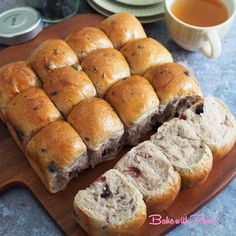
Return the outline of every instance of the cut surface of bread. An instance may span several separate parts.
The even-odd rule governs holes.
[[[181,181],[179,174],[174,169],[172,165],[165,156],[151,141],[146,141],[133,148],[124,156],[121,159],[115,166],[114,168],[117,169],[125,175],[129,181],[133,183],[140,191],[143,194],[147,207],[149,213],[151,212],[155,213],[160,212],[168,207],[174,200],[178,193],[180,189]]]
[[[234,118],[226,106],[222,101],[214,97],[210,96],[205,98],[202,102],[197,104],[182,114],[181,116],[184,117],[189,124],[194,127],[198,135],[210,148],[213,154],[215,160],[219,159],[223,157],[231,150],[235,143],[236,139],[236,123]]]
[[[212,154],[209,148],[198,136],[194,128],[185,121],[177,118],[176,118],[163,124],[157,131],[158,132],[151,137],[151,141],[155,144],[157,148],[161,150],[179,173],[181,177],[183,187],[191,187],[204,182],[207,178],[212,168],[213,160]]]
[[[98,178],[92,185],[84,190],[80,190],[75,197],[73,207],[76,217],[76,219],[80,225],[88,234],[92,236],[135,235],[146,219],[146,206],[142,198],[143,197],[139,190],[131,183],[127,181],[125,176],[117,170],[111,169]]]

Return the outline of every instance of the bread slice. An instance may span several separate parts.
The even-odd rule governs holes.
[[[166,156],[175,168],[179,173],[181,177],[183,187],[191,187],[198,184],[204,182],[207,178],[212,168],[213,160],[212,154],[209,148],[198,136],[194,128],[185,121],[177,118],[165,123],[158,129],[157,133],[151,136],[151,140]]]
[[[172,165],[161,151],[157,149],[155,145],[151,141],[146,141],[133,148],[118,162],[114,168],[117,169],[125,175],[129,181],[133,183],[140,191],[143,194],[147,207],[149,213],[155,213],[160,212],[165,209],[173,202],[180,190],[181,180],[179,174],[174,169]]]
[[[77,194],[74,199],[73,207],[76,220],[87,233],[92,236],[109,236],[134,235],[144,223],[146,219],[146,206],[142,198],[143,197],[139,190],[131,183],[127,181],[125,176],[117,170],[111,169],[98,178],[92,185],[84,190],[80,190]]]
[[[184,117],[188,123],[194,127],[196,131],[199,136],[210,148],[213,154],[214,160],[217,160],[225,156],[233,147],[235,143],[236,139],[236,123],[234,118],[226,106],[222,101],[215,97],[209,96],[211,97],[205,97],[203,101],[197,104],[182,114],[182,117]]]

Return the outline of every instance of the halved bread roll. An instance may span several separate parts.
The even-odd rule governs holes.
[[[73,207],[76,220],[87,233],[92,236],[127,236],[135,235],[144,223],[147,217],[146,206],[142,198],[142,195],[136,187],[131,183],[127,181],[125,176],[117,170],[111,169],[98,178],[92,185],[84,190],[80,190],[77,194],[74,199]]]
[[[157,131],[157,133],[151,136],[151,140],[156,146],[168,159],[179,173],[181,177],[183,187],[192,187],[199,184],[203,183],[207,178],[212,168],[213,160],[212,154],[209,148],[198,136],[194,128],[185,121],[177,118],[175,118],[163,124]]]
[[[12,99],[11,99],[6,108],[7,124],[12,135],[15,139],[18,144],[22,145],[23,149],[24,149],[27,143],[36,132],[43,127],[57,120],[63,119],[60,113],[42,89],[36,87],[32,87],[23,91],[17,95]]]
[[[145,38],[146,38],[146,34],[141,24],[138,19],[134,16],[128,13],[124,12],[120,12],[112,15],[106,19],[101,23],[99,27],[102,29],[111,40],[115,48],[120,49],[125,43],[130,42],[136,39]]]
[[[121,160],[116,164],[114,168],[118,170],[125,175],[127,179],[135,185],[143,195],[149,213],[156,213],[168,208],[168,207],[174,200],[179,192],[181,184],[181,180],[179,174],[174,169],[172,165],[161,151],[157,149],[153,143],[149,141],[146,141],[131,149],[127,154],[123,156]]]
[[[129,76],[130,76],[130,72],[129,67],[125,59],[122,54],[118,51],[114,49],[99,49],[89,55],[84,59],[82,63],[82,67],[85,72],[93,82],[96,89],[99,97],[103,97],[110,86],[111,86],[118,81]]]
[[[176,117],[185,110],[189,108],[194,104],[200,101],[202,96],[201,90],[197,80],[194,76],[188,69],[181,65],[176,63],[166,63],[166,64],[154,66],[145,73],[143,77],[145,77],[151,83],[155,90],[160,101],[158,120],[161,124],[162,123]]]
[[[139,142],[140,138],[154,127],[156,123],[156,117],[157,117],[159,101],[156,94],[151,85],[147,80],[139,76],[132,76],[118,82],[109,89],[106,95],[107,100],[114,108],[117,112],[121,119],[125,125],[126,129],[125,140],[126,144],[135,145]]]
[[[105,161],[115,158],[117,153],[119,152],[122,147],[123,141],[124,127],[118,116],[109,104],[105,100],[97,98],[88,98],[79,103],[73,110],[69,115],[67,120],[70,122],[77,131],[87,146],[90,159],[90,163],[93,167],[98,164]]]
[[[51,193],[55,193],[65,188],[72,178],[77,177],[78,174],[89,166],[88,158],[85,144],[82,141],[80,137],[70,124],[64,121],[57,121],[44,127],[28,142],[26,149],[26,156],[29,162],[34,170],[40,178],[45,186]]]
[[[95,97],[96,95],[96,91],[94,86],[92,82],[85,73],[81,71],[79,66],[74,65],[72,66],[68,66],[60,68],[50,71],[46,77],[43,85],[44,89],[50,98],[54,103],[59,111],[63,113],[65,117],[71,112],[75,105],[76,105],[81,101],[86,98]]]
[[[197,104],[182,114],[181,116],[184,117],[189,124],[194,127],[198,135],[210,148],[213,154],[214,160],[217,160],[225,156],[233,147],[235,143],[236,139],[236,123],[234,118],[226,106],[222,101],[217,98],[213,97],[205,97],[203,101]]]
[[[73,49],[77,56],[79,60],[80,61],[81,61],[88,55],[92,52],[98,49],[107,48],[113,48],[113,44],[103,31],[98,28],[92,27],[84,27],[84,28],[73,32],[69,34],[65,40],[68,45]]]
[[[28,59],[28,61],[30,65],[42,81],[44,81],[45,77],[48,73],[51,70],[65,66],[72,65],[78,63],[78,59],[76,55],[66,42],[60,39],[49,39],[40,44],[39,46],[35,48]]]
[[[171,62],[173,62],[173,60],[172,56],[168,50],[165,47],[155,40],[151,38],[145,38],[143,39],[139,39],[129,42],[126,44],[121,48],[121,52],[129,63],[131,74],[136,75],[142,75],[149,69],[153,66],[160,64]]]
[[[40,87],[41,85],[39,80],[35,74],[32,70],[27,64],[26,62],[22,61],[16,61],[18,62],[13,62],[3,66],[0,69],[0,117],[4,122],[5,118],[5,110],[7,105],[9,101],[19,93],[27,88],[35,86]]]

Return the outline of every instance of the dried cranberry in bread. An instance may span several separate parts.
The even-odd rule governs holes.
[[[128,236],[135,235],[144,223],[147,217],[146,208],[142,195],[136,187],[131,183],[127,181],[125,176],[117,170],[112,169],[106,172],[87,188],[78,192],[74,199],[73,207],[76,220],[83,229],[91,236]]]
[[[106,99],[114,108],[117,112],[121,119],[125,125],[126,129],[125,139],[127,144],[136,145],[139,141],[141,137],[149,131],[155,126],[156,122],[156,118],[158,110],[159,101],[155,92],[151,85],[147,80],[142,77],[138,76],[132,76],[118,82],[109,89],[106,95]]]
[[[88,55],[92,52],[99,49],[106,48],[113,48],[113,44],[103,31],[98,28],[92,27],[84,27],[84,28],[73,32],[69,34],[65,40],[68,45],[73,49],[77,56],[79,60],[80,61],[81,61]]]
[[[98,98],[88,98],[79,103],[73,110],[69,115],[67,119],[77,131],[84,142],[87,146],[90,159],[90,163],[93,167],[98,164],[105,161],[115,158],[117,153],[119,152],[122,146],[123,142],[124,127],[118,116],[109,104],[105,100]]]
[[[99,27],[102,29],[111,40],[115,48],[120,49],[125,43],[130,42],[136,39],[145,38],[146,38],[146,34],[141,24],[138,19],[134,16],[126,12],[122,12],[111,15],[107,18],[101,23]]]
[[[72,178],[77,177],[78,174],[89,166],[89,163],[87,153],[87,149],[80,137],[70,124],[64,121],[57,121],[44,127],[28,142],[26,149],[26,156],[28,160],[32,167],[48,190],[50,193],[55,193],[65,188]]]
[[[76,64],[78,61],[78,59],[76,55],[68,45],[67,43],[60,39],[50,39],[43,42],[37,47],[33,51],[28,59],[30,65],[43,82],[45,78],[49,71],[58,68],[65,66]]]
[[[114,49],[99,49],[86,57],[81,64],[83,69],[92,81],[97,91],[99,97],[103,97],[109,88],[111,86],[118,81],[129,76],[130,76],[130,72],[129,67],[125,59],[122,54],[118,51]]]
[[[129,42],[126,44],[121,48],[121,52],[124,56],[128,62],[129,66],[130,66],[131,74],[136,75],[142,75],[149,69],[153,66],[165,63],[172,62],[173,62],[173,60],[172,56],[168,50],[165,47],[155,40],[151,38],[146,38],[142,39],[139,39]]]
[[[3,66],[0,69],[0,117],[4,122],[5,118],[5,110],[7,105],[9,101],[19,93],[24,90],[30,87],[34,87],[35,86],[40,87],[41,85],[39,80],[35,74],[25,61],[18,61],[17,62],[13,62]]]
[[[76,105],[84,99],[96,96],[96,92],[95,88],[93,84],[86,74],[80,70],[80,66],[74,65],[72,66],[68,66],[60,68],[50,71],[46,77],[43,85],[44,89],[50,98],[55,104],[59,111],[63,113],[65,117],[71,112],[75,105]]]
[[[114,168],[118,170],[125,175],[127,179],[135,185],[143,195],[149,213],[156,213],[168,208],[169,205],[173,202],[180,190],[181,180],[179,174],[174,169],[172,165],[161,151],[157,149],[153,143],[149,141],[146,141],[133,148],[126,154],[122,157],[120,161],[116,164]]]
[[[185,110],[189,108],[194,104],[200,101],[202,96],[201,90],[197,80],[195,77],[188,69],[181,65],[176,63],[165,63],[167,64],[158,65],[153,67],[146,72],[144,76],[153,86],[160,101],[160,105],[158,119],[159,122],[162,123],[176,117],[180,114]]]
[[[179,173],[181,177],[183,187],[192,187],[199,184],[203,183],[207,178],[212,168],[213,160],[212,154],[209,148],[198,136],[195,129],[190,125],[183,119],[175,118],[163,124],[157,131],[157,133],[151,136],[151,140],[156,146],[168,159]]]
[[[181,116],[184,117],[189,124],[194,127],[198,135],[210,148],[213,154],[214,160],[220,159],[226,155],[233,147],[235,143],[236,139],[236,123],[234,118],[224,103],[219,99],[215,97],[205,97],[203,101],[197,104],[182,114]]]

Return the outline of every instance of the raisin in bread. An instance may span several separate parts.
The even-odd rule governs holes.
[[[157,148],[161,150],[179,173],[181,177],[183,187],[191,187],[198,184],[203,183],[207,178],[212,168],[213,160],[212,154],[209,148],[198,136],[194,128],[185,121],[177,118],[175,118],[170,121],[163,124],[157,131],[158,132],[151,137],[151,141],[155,144]]]
[[[226,106],[222,101],[217,98],[213,97],[205,97],[203,101],[188,110],[184,113],[182,115],[190,125],[192,125],[201,139],[209,146],[213,154],[215,160],[219,159],[223,157],[231,150],[235,143],[236,139],[236,123],[234,118]]]
[[[132,183],[128,182],[125,176],[117,170],[111,169],[98,178],[92,185],[84,190],[80,190],[75,197],[73,207],[75,215],[75,218],[82,228],[91,236],[122,236],[135,235],[139,229],[144,223],[146,219],[146,206],[143,200],[143,196],[140,192]]]
[[[149,141],[146,141],[133,148],[116,164],[114,168],[117,169],[125,175],[129,181],[133,183],[140,191],[143,194],[147,207],[149,213],[153,212],[157,213],[165,209],[173,202],[180,190],[181,180],[179,174],[174,169],[172,165],[161,151],[157,149],[153,143]]]

